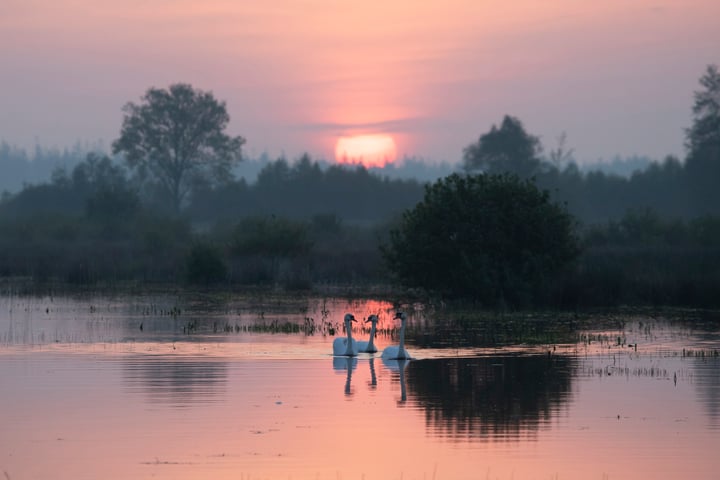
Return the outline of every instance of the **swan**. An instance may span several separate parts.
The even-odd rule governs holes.
[[[378,321],[378,315],[370,315],[364,323],[371,322],[371,329],[369,339],[369,341],[358,341],[357,344],[358,348],[358,352],[374,353],[378,351],[374,343],[374,339],[376,334],[376,330]]]
[[[395,346],[389,346],[384,349],[382,353],[382,358],[387,359],[398,360],[402,359],[407,360],[411,360],[412,358],[404,347],[404,342],[406,323],[407,318],[405,313],[401,311],[398,311],[393,319],[401,319],[401,326],[399,336],[399,345]]]
[[[356,356],[358,352],[357,342],[352,337],[352,322],[356,322],[356,320],[352,314],[347,313],[344,318],[344,323],[347,334],[347,338],[336,338],[333,342],[333,355],[338,356]]]

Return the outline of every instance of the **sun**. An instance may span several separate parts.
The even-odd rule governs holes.
[[[387,164],[395,161],[397,156],[397,150],[395,142],[392,136],[387,134],[367,134],[363,135],[343,136],[338,138],[335,148],[335,155],[337,163],[354,164],[361,164],[367,168],[374,167],[382,168]]]

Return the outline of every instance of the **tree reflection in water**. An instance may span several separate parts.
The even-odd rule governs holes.
[[[692,364],[694,372],[695,382],[698,397],[706,409],[710,426],[714,428],[720,428],[720,358],[717,356],[704,356],[693,358]]]
[[[407,376],[409,394],[416,398],[418,405],[425,409],[427,426],[437,434],[457,439],[467,438],[495,440],[499,438],[511,439],[534,433],[565,405],[571,398],[571,379],[576,368],[576,360],[570,357],[556,356],[511,356],[505,357],[457,358],[413,361],[409,366]]]

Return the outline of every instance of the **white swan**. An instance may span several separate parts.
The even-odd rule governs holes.
[[[358,351],[359,352],[374,353],[378,351],[376,346],[375,346],[374,342],[378,320],[378,315],[370,315],[364,323],[371,322],[371,329],[369,339],[369,341],[357,341]]]
[[[399,345],[395,346],[389,346],[384,349],[382,353],[382,358],[390,360],[411,360],[412,358],[404,347],[404,341],[407,316],[404,312],[398,311],[393,319],[401,319],[401,326],[399,336]]]
[[[333,355],[338,356],[356,356],[358,352],[357,342],[352,337],[352,322],[357,322],[352,314],[347,313],[344,318],[344,323],[347,336],[346,338],[336,338],[333,342]]]

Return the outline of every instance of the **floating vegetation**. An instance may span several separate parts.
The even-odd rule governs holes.
[[[449,315],[421,328],[411,326],[407,337],[420,346],[431,347],[503,346],[514,344],[540,345],[545,344],[573,343],[578,340],[577,329],[579,325],[574,317],[563,317],[557,314],[549,315],[525,315],[521,314],[511,315],[499,314],[495,315],[471,313],[472,314]]]
[[[645,367],[635,367],[608,365],[604,367],[593,367],[585,370],[585,375],[602,376],[612,376],[637,377],[644,377],[664,379],[669,380],[671,377],[670,372],[666,369],[655,366]],[[673,378],[677,378],[675,373]]]
[[[682,357],[716,357],[720,356],[720,351],[717,349],[690,349],[682,348]]]
[[[191,334],[201,332],[207,333],[210,329],[214,333],[256,333],[279,334],[302,334],[308,336],[318,335],[329,336],[333,336],[344,329],[339,324],[322,320],[318,323],[311,317],[305,317],[302,323],[295,322],[288,320],[282,320],[276,319],[271,321],[261,320],[249,323],[245,322],[234,322],[226,321],[222,323],[214,320],[211,324],[204,325],[196,319],[191,320],[183,325],[183,334]]]
[[[177,317],[181,315],[182,311],[179,307],[175,306],[168,308],[161,308],[156,305],[152,305],[142,309],[142,315],[149,316],[166,316]]]

